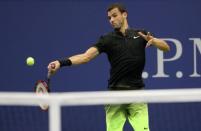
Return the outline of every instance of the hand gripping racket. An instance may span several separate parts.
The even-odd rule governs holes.
[[[39,95],[44,95],[45,93],[45,95],[49,93],[50,91],[50,80],[51,74],[49,70],[46,78],[46,80],[38,80],[35,85],[35,88],[34,89],[36,94]],[[39,103],[40,108],[43,110],[48,110],[49,106],[47,105],[49,104]],[[51,68],[54,69],[55,68],[55,64],[51,64]]]

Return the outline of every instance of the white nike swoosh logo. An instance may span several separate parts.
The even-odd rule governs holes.
[[[139,36],[134,36],[133,38],[135,39],[141,37]]]

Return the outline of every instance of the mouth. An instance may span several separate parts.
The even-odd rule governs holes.
[[[116,29],[120,28],[118,24],[114,23],[112,23],[112,27]]]
[[[112,24],[112,27],[115,27],[115,24]]]
[[[115,23],[112,23],[113,28],[114,27],[115,27],[119,26]]]

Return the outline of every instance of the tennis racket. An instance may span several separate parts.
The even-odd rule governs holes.
[[[50,90],[50,81],[51,73],[48,71],[47,75],[46,80],[38,80],[35,84],[35,85],[34,89],[36,94],[40,96],[49,94]],[[39,104],[40,108],[43,110],[48,110],[49,106],[48,104],[40,103]],[[52,63],[51,68],[53,68],[54,70],[55,66],[54,63],[53,65]]]

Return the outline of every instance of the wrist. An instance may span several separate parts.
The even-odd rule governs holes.
[[[156,38],[153,38],[149,40],[148,43],[152,45],[155,45],[156,41]]]
[[[57,61],[60,63],[60,67],[67,66],[71,66],[72,65],[72,61],[69,59],[61,59]]]

